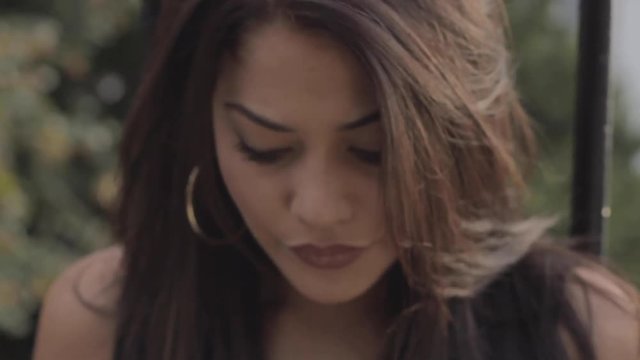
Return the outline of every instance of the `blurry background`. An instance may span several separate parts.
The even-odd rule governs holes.
[[[78,257],[111,242],[108,224],[108,210],[116,189],[116,152],[122,121],[136,87],[146,45],[140,0],[0,0],[0,360],[29,360],[35,322],[42,297],[51,281],[64,266]],[[559,215],[562,220],[554,231],[561,236],[567,233],[570,202],[571,160],[576,53],[577,0],[510,0],[509,4],[519,87],[526,106],[535,119],[541,147],[541,163],[532,183],[532,194],[529,205],[531,212]],[[614,7],[613,72],[611,90],[615,128],[609,191],[613,212],[607,228],[607,258],[616,268],[621,269],[633,280],[640,284],[640,191],[640,48],[632,42],[640,33],[640,24],[631,20],[640,14],[640,3],[633,0],[617,0]]]

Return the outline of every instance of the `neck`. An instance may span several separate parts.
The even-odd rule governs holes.
[[[278,306],[268,309],[265,313],[264,330],[265,352],[267,359],[285,359],[308,358],[309,354],[324,354],[313,359],[373,359],[380,350],[387,322],[384,315],[384,306],[386,290],[386,281],[381,281],[361,296],[347,303],[328,305],[311,301],[296,291],[283,278],[282,296]]]
[[[358,297],[348,302],[337,304],[321,304],[308,299],[289,286],[287,286],[286,299],[283,305],[282,309],[307,324],[313,324],[313,326],[328,330],[338,330],[342,328],[357,329],[376,329],[384,326],[385,318],[384,319],[386,282],[381,280],[365,293]]]
[[[321,304],[310,300],[292,288],[286,280],[282,279],[281,301],[278,306],[268,309],[265,315],[266,334],[270,349],[280,349],[279,344],[288,344],[295,343],[302,347],[308,344],[312,347],[319,346],[324,349],[335,348],[343,348],[348,353],[359,355],[354,358],[369,359],[378,351],[388,324],[385,308],[387,284],[387,277],[385,276],[363,295],[346,303],[336,304]],[[282,345],[291,351],[290,345]]]

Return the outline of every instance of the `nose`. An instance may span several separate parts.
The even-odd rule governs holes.
[[[336,172],[332,172],[325,168],[313,169],[305,167],[297,177],[294,185],[290,202],[290,211],[295,216],[304,224],[311,227],[322,229],[333,227],[347,222],[353,218],[354,214],[354,209],[349,197],[346,180]]]

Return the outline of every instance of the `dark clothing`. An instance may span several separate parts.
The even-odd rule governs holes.
[[[569,360],[560,337],[559,330],[561,326],[567,330],[584,360],[595,360],[586,327],[578,318],[566,295],[566,280],[576,262],[567,252],[549,249],[535,249],[522,259],[510,267],[472,299],[453,298],[447,302],[452,318],[449,328],[448,360]],[[215,359],[213,345],[203,340],[205,346],[199,359],[205,360]],[[115,359],[121,359],[121,341],[117,342]],[[211,339],[211,335],[205,330],[201,332],[203,339]],[[425,360],[443,359],[436,355]],[[231,342],[230,333],[226,337]]]

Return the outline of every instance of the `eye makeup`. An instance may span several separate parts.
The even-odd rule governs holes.
[[[245,156],[247,160],[262,165],[272,165],[282,161],[294,151],[294,149],[290,147],[280,148],[265,150],[260,150],[248,145],[245,141],[240,138],[239,139],[236,145],[236,149]],[[378,166],[381,162],[381,151],[372,151],[350,146],[348,149],[349,153],[357,159],[367,165],[374,166]]]
[[[293,149],[288,147],[284,148],[279,148],[267,150],[259,150],[255,148],[250,146],[242,139],[238,136],[238,141],[236,145],[236,149],[244,155],[250,161],[266,165],[274,164],[284,159],[285,156],[291,153]]]
[[[358,148],[354,147],[349,147],[349,151],[354,155],[361,161],[369,165],[375,166],[380,165],[382,159],[382,155],[381,151],[372,151]]]
[[[297,145],[265,149],[258,148],[249,144],[236,122],[232,120],[230,123],[232,129],[236,136],[237,140],[235,147],[248,161],[264,166],[275,165],[291,157],[296,150]],[[362,163],[369,166],[377,166],[381,163],[382,151],[373,150],[369,150],[362,146],[349,145],[344,148],[345,152],[345,156],[349,156]],[[376,122],[377,113],[360,120],[354,127],[357,128],[363,127],[359,123],[371,123]],[[284,136],[279,134],[274,136],[279,137]],[[347,144],[352,141],[344,141]],[[343,130],[354,130],[350,128]],[[268,137],[272,137],[270,133]]]

